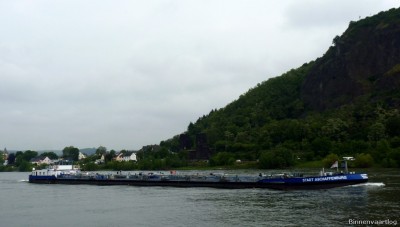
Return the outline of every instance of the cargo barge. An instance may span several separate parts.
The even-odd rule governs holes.
[[[192,187],[204,187],[234,189],[253,188],[261,188],[285,190],[300,189],[323,189],[364,183],[368,181],[368,174],[350,172],[336,173],[321,171],[319,175],[315,176],[305,176],[302,174],[280,174],[268,175],[264,174],[254,175],[243,175],[221,174],[189,174],[178,173],[175,171],[154,173],[150,172],[129,173],[125,174],[119,171],[115,174],[111,173],[107,174],[90,172],[83,172],[76,168],[70,163],[58,163],[44,170],[33,170],[29,177],[29,183],[46,184],[78,184],[101,185],[114,185],[147,186]]]

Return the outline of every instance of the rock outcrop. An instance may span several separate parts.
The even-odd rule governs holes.
[[[399,89],[400,81],[400,9],[392,9],[388,11],[380,13],[372,17],[368,17],[357,22],[351,22],[348,29],[344,32],[342,36],[338,36],[334,39],[333,44],[329,49],[324,56],[316,60],[315,64],[306,77],[302,86],[301,96],[307,108],[318,111],[323,111],[354,102],[357,98],[367,96],[368,101],[380,100],[385,99],[385,95]],[[385,100],[389,105],[400,106],[400,99],[396,99],[392,94],[390,100]]]

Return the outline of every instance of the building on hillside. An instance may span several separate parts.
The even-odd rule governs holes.
[[[7,150],[8,149],[4,148],[4,151],[1,152],[1,155],[3,155],[3,160],[6,160],[4,161],[8,160],[8,155],[9,155]]]
[[[101,164],[105,163],[105,156],[106,155],[102,154],[101,158],[96,160],[95,163],[96,164]]]
[[[47,157],[36,157],[31,159],[30,162],[33,164],[37,165],[46,164],[48,165],[53,163],[53,162],[50,158],[46,156]]]
[[[87,158],[87,156],[81,152],[79,152],[78,159],[79,160]]]
[[[0,158],[1,156],[2,160],[4,160],[4,161],[8,159],[8,157],[5,153],[1,152],[0,153]],[[2,164],[1,162],[0,164]]]
[[[7,166],[8,164],[8,156],[9,156],[8,152],[6,148],[4,148],[4,151],[0,151],[0,155],[1,155],[4,161],[5,162],[1,163],[0,164],[1,165]]]
[[[114,158],[115,161],[123,161],[123,156],[125,155],[121,152],[117,154]]]
[[[179,137],[179,146],[180,150],[188,150],[192,149],[193,145],[192,141],[189,135],[187,134],[181,134]]]
[[[200,133],[196,135],[196,149],[194,150],[189,150],[189,160],[209,160],[212,152],[208,145],[207,141],[207,137],[205,133]]]
[[[115,160],[118,161],[137,161],[137,158],[136,153],[132,152],[121,152],[116,156]]]

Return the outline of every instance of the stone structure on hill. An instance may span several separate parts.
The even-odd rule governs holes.
[[[196,135],[196,137],[195,141],[196,145],[194,149],[192,149],[192,142],[189,135],[185,134],[181,134],[179,139],[180,143],[180,148],[183,150],[188,150],[189,152],[189,160],[208,160],[211,156],[211,150],[207,142],[207,137],[205,133],[200,133]]]

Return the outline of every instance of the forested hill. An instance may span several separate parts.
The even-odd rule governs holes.
[[[180,136],[161,142],[161,146],[170,150],[181,152],[185,150],[209,150],[212,156],[211,163],[220,164],[228,164],[234,160],[260,160],[260,167],[270,168],[291,166],[296,162],[320,160],[328,156],[357,156],[358,166],[380,165],[390,167],[400,167],[400,114],[398,109],[400,104],[400,9],[392,9],[356,22],[350,22],[348,29],[340,36],[334,37],[332,45],[322,57],[275,78],[262,82],[225,107],[218,110],[213,110],[207,115],[200,118],[194,123],[190,123],[184,137]],[[195,141],[201,134],[202,142]]]
[[[377,99],[381,99],[388,104],[394,106],[399,106],[398,94],[394,94],[399,90],[400,80],[400,13],[399,9],[393,9],[386,12],[382,12],[375,16],[361,20],[357,22],[350,22],[349,28],[345,31],[343,35],[335,37],[333,41],[334,46],[330,47],[324,56],[316,61],[314,65],[306,77],[302,89],[302,97],[307,107],[322,111],[323,110],[336,107],[353,102],[358,97],[362,96],[373,101]]]

